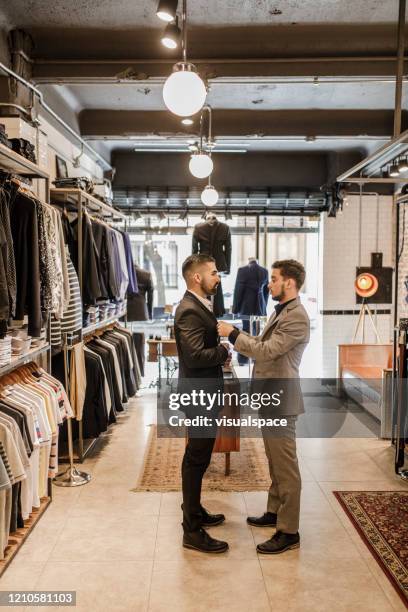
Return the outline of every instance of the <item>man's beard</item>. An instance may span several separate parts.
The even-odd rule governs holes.
[[[279,302],[284,300],[286,296],[285,297],[285,292],[282,286],[279,294],[275,296],[272,295],[272,299],[275,301]]]
[[[217,293],[217,289],[219,285],[219,283],[218,283],[211,289],[207,287],[202,287],[203,291],[209,296],[212,296],[216,294]]]

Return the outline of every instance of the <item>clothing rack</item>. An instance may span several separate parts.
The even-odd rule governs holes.
[[[60,207],[69,208],[78,213],[78,277],[81,294],[83,296],[83,280],[82,276],[83,262],[82,227],[82,214],[84,210],[95,214],[106,220],[126,220],[126,215],[88,193],[80,189],[70,188],[54,188],[50,190],[50,199],[52,203]],[[76,342],[72,340],[63,342],[64,360],[67,364],[66,373],[66,386],[69,385],[69,363],[68,356],[70,351],[76,343],[82,341],[85,336],[118,321],[121,318],[126,317],[126,309],[118,314],[90,325],[79,330]],[[79,421],[79,430],[77,459],[81,464],[96,444],[97,438],[93,439],[86,445],[83,436],[83,428],[82,421]],[[70,432],[68,432],[68,441],[69,447],[72,442],[72,431],[70,444]],[[73,457],[70,457],[70,465],[72,465]]]
[[[65,339],[63,344],[65,377],[65,387],[69,389],[69,360],[68,358],[70,350],[77,344],[84,341],[98,331],[103,332],[110,328],[112,328],[114,324],[119,322],[119,319],[126,315],[126,310],[122,313],[114,316],[87,327],[79,331],[77,340],[69,339]],[[86,445],[83,435],[83,422],[79,420],[78,445],[77,460],[82,463],[91,450],[95,447],[98,438],[91,439]],[[69,420],[68,427],[68,436],[70,468],[73,468],[73,458],[72,428]],[[85,484],[85,482],[79,482],[81,474],[83,477],[90,476],[85,473],[76,471],[77,476],[77,484],[67,485],[60,486],[78,486],[78,484]],[[87,483],[91,478],[90,477],[86,479]]]
[[[11,149],[0,143],[0,170],[12,174],[31,179],[41,179],[45,180],[45,199],[49,201],[49,194],[50,178],[49,173]],[[48,480],[48,497],[42,499],[39,509],[33,513],[27,521],[24,527],[18,530],[9,541],[11,545],[4,560],[0,561],[0,577],[17,553],[52,501],[52,483],[50,477]],[[51,356],[50,333],[50,325],[48,325],[48,338],[46,342],[43,346],[32,349],[25,354],[19,357],[14,359],[8,364],[0,368],[0,378],[16,370],[31,361],[47,354],[47,365],[46,370],[51,373]]]

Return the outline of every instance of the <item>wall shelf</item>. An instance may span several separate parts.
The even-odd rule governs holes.
[[[47,343],[42,346],[30,349],[28,352],[23,355],[12,358],[10,363],[0,367],[0,377],[5,375],[11,372],[17,368],[28,363],[34,359],[38,358],[41,355],[47,353],[50,349],[49,343]]]
[[[0,168],[5,171],[22,176],[25,176],[29,178],[40,178],[49,179],[49,173],[42,169],[36,164],[25,158],[6,146],[0,143]]]

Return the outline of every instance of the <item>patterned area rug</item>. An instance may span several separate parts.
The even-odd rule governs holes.
[[[209,467],[203,481],[203,490],[212,491],[253,491],[269,489],[270,481],[268,466],[262,439],[246,438],[241,438],[240,444],[241,448],[240,452],[231,452],[230,474],[225,477],[225,453],[214,453]],[[145,461],[139,482],[132,491],[136,492],[147,491],[162,492],[181,491],[181,466],[186,440],[178,438],[157,438],[156,431],[156,426],[152,426],[145,456]]]
[[[394,586],[403,601],[408,609],[408,491],[367,491],[363,492],[353,491],[333,491],[336,497],[351,520],[365,543],[372,553]]]

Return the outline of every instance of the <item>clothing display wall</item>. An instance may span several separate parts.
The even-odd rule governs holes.
[[[121,313],[125,307],[125,300],[127,291],[137,291],[137,281],[135,272],[133,268],[129,237],[123,232],[116,230],[100,219],[83,212],[82,217],[82,260],[81,264],[82,280],[83,326],[85,327]],[[75,270],[79,275],[78,248],[78,215],[63,214],[63,220],[64,234]]]
[[[60,319],[68,306],[70,299],[70,287],[67,261],[60,214],[52,207],[41,201],[29,190],[6,178],[0,186],[0,324],[2,335],[6,333],[8,320],[13,319],[22,323],[27,315],[28,335],[37,338],[41,336],[41,330],[47,323],[50,312]]]
[[[32,363],[18,369],[1,379],[0,404],[0,559],[4,558],[9,536],[19,528],[23,528],[34,508],[40,508],[41,499],[48,494],[48,479],[54,477],[58,470],[58,450],[59,428],[64,421],[73,415],[69,400],[61,382],[36,365]]]

